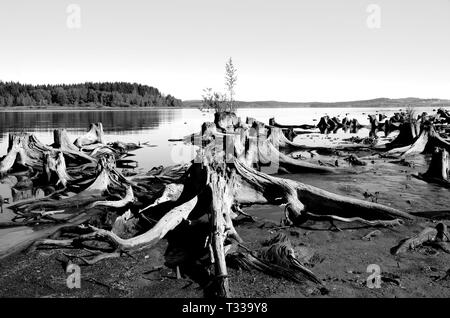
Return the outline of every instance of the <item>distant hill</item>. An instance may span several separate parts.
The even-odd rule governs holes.
[[[406,98],[397,99],[381,98],[357,101],[337,102],[329,103],[331,102],[290,102],[268,101],[254,101],[248,102],[238,101],[238,108],[285,108],[308,107],[314,108],[315,107],[321,107],[319,108],[330,107],[343,108],[347,107],[354,108],[358,107],[365,108],[374,107],[378,108],[395,107],[404,107],[408,106],[415,107],[450,107],[450,100],[434,99]],[[199,100],[190,100],[188,101],[183,101],[183,107],[199,107],[202,102]]]
[[[157,88],[136,83],[118,82],[102,82],[98,83],[90,82],[75,84],[45,85],[34,85],[0,81],[0,108],[15,107],[19,106],[44,108],[48,106],[71,107],[81,106],[96,107],[173,107],[198,108],[201,104],[201,100],[190,100],[182,101],[171,95],[164,95]],[[410,97],[398,99],[380,98],[368,100],[340,102],[291,102],[269,101],[238,101],[238,108],[270,108],[325,107],[350,108],[361,107],[365,108],[372,107],[376,108],[391,107],[403,108],[407,106],[418,107],[450,107],[450,100],[434,99],[423,99]]]
[[[31,106],[60,106],[64,107],[79,106],[131,107],[182,107],[182,101],[170,95],[164,95],[156,88],[149,86],[135,83],[117,82],[104,82],[98,83],[88,82],[80,84],[40,85],[33,85],[10,82],[0,82],[0,107]]]

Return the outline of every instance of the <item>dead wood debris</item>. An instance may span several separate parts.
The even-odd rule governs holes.
[[[104,145],[103,127],[101,123],[92,124],[88,132],[71,144],[65,130],[55,130],[55,143],[51,146],[44,146],[31,134],[10,134],[8,153],[0,163],[0,172],[4,175],[18,169],[29,169],[53,185],[56,190],[41,199],[21,201],[9,206],[17,215],[14,222],[28,224],[39,221],[62,222],[59,226],[35,238],[33,248],[65,248],[85,249],[96,252],[83,256],[72,256],[85,264],[94,264],[102,260],[126,255],[131,256],[137,251],[151,247],[168,235],[192,227],[201,220],[207,220],[208,227],[203,227],[204,243],[197,246],[202,252],[196,260],[208,268],[210,283],[205,285],[213,288],[215,297],[232,297],[232,284],[229,280],[227,265],[233,265],[247,270],[254,269],[298,282],[308,280],[321,286],[324,282],[297,258],[291,242],[284,234],[279,234],[264,246],[256,250],[246,249],[233,222],[236,212],[248,217],[240,207],[258,204],[284,205],[286,226],[300,225],[309,220],[333,222],[357,222],[370,226],[396,226],[414,218],[411,214],[376,203],[340,195],[298,182],[272,175],[282,172],[340,173],[339,167],[316,164],[306,160],[298,160],[286,155],[285,151],[301,150],[334,153],[339,149],[348,151],[370,147],[369,143],[362,145],[340,145],[332,150],[306,146],[290,141],[282,130],[298,128],[279,125],[273,119],[269,126],[248,117],[245,123],[232,112],[215,115],[215,122],[202,125],[201,133],[185,138],[199,145],[198,155],[190,164],[167,167],[156,167],[146,174],[138,174],[127,178],[118,170],[117,163],[128,164],[128,152],[139,149],[140,145],[117,143]],[[390,149],[386,153],[401,158],[422,152],[430,141],[448,151],[448,143],[437,133],[432,124],[423,123],[421,132],[412,145]],[[426,231],[400,244],[393,253],[398,254],[426,242],[448,246],[448,234],[445,229],[437,228]],[[324,118],[318,124],[327,127],[362,127],[357,121]],[[363,159],[352,154],[346,158],[351,164],[366,165]],[[94,215],[105,218],[95,227],[90,218]],[[377,229],[362,238],[368,240],[379,234]],[[186,250],[182,259],[187,260],[190,252]],[[73,223],[74,218],[86,224]],[[313,129],[302,125],[301,129]]]

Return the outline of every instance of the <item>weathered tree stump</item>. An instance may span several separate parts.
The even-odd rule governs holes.
[[[441,185],[446,187],[450,187],[450,167],[449,152],[445,149],[436,147],[433,152],[431,161],[427,172],[423,173],[419,173],[416,177],[425,181],[429,182],[433,182]]]
[[[80,149],[84,146],[86,146],[98,143],[103,144],[104,136],[102,123],[98,122],[100,123],[93,123],[91,124],[88,132],[84,135],[79,137],[75,140],[74,145]]]

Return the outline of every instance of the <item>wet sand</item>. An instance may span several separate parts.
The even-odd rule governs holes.
[[[330,231],[328,222],[307,222],[302,227],[277,229],[284,210],[280,207],[268,206],[253,206],[244,210],[256,217],[257,223],[246,222],[235,226],[248,248],[261,248],[261,243],[278,232],[285,232],[294,244],[298,257],[322,279],[328,292],[325,293],[312,283],[306,281],[299,284],[253,271],[249,272],[230,268],[230,284],[233,296],[238,297],[450,297],[450,277],[445,278],[450,266],[450,255],[432,248],[424,246],[399,256],[392,256],[389,250],[401,240],[418,233],[427,226],[434,227],[437,222],[421,218],[393,228],[375,228],[352,224],[335,223],[342,231]],[[82,280],[80,289],[69,289],[66,284],[65,259],[63,252],[75,254],[75,250],[42,250],[26,254],[22,253],[10,256],[0,261],[0,297],[203,297],[203,292],[198,282],[188,277],[177,279],[174,269],[164,266],[167,243],[164,239],[154,247],[135,254],[133,258],[127,256],[117,259],[106,260],[94,265],[81,267]],[[379,160],[362,167],[348,167],[351,172],[331,175],[309,174],[294,174],[281,176],[316,186],[330,191],[360,199],[375,200],[374,196],[365,198],[364,193],[376,194],[376,202],[410,212],[447,210],[450,205],[450,190],[410,177],[415,173],[425,171],[430,157],[419,154],[409,161],[411,166],[390,163],[388,159]],[[371,273],[366,272],[370,263],[380,266],[382,280],[379,288],[368,288],[367,279]],[[382,233],[368,241],[361,238],[377,229]]]

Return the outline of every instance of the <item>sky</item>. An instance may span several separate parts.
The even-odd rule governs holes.
[[[394,98],[409,97],[450,99],[450,0],[309,0],[121,0],[0,0],[0,80],[37,84],[78,83],[88,81],[127,81],[150,85],[184,100],[200,99],[204,88],[210,87],[218,91],[225,91],[224,74],[226,61],[231,56],[237,71],[236,99],[246,101],[272,100],[298,102],[322,101],[326,102],[356,100],[384,97]]]

